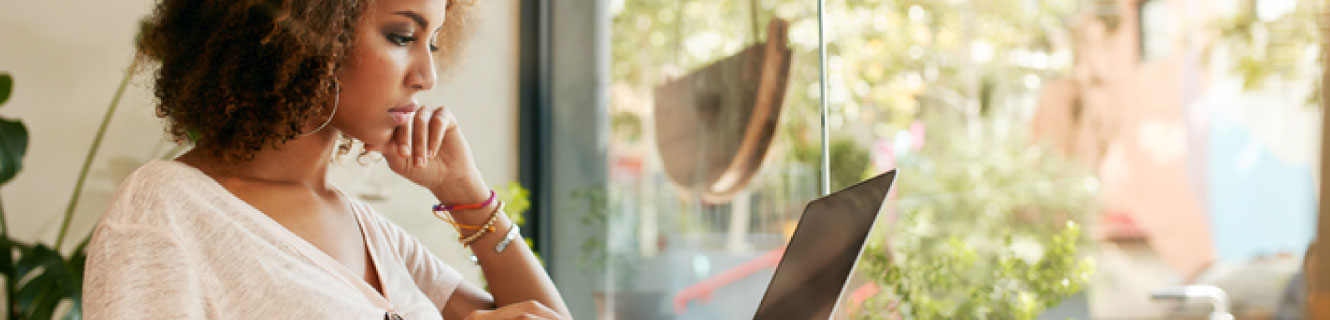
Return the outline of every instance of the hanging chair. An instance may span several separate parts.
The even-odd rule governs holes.
[[[767,41],[751,45],[733,56],[723,58],[683,76],[661,84],[654,89],[654,114],[657,145],[667,177],[681,188],[699,193],[705,201],[716,203],[727,202],[733,194],[744,189],[758,170],[775,134],[788,86],[792,52],[788,45],[788,22],[772,18],[767,27]]]

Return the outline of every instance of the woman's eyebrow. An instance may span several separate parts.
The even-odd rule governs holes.
[[[428,29],[427,25],[427,20],[423,17],[415,12],[411,11],[395,11],[391,13],[393,14],[405,16],[413,20],[419,25],[421,29]]]

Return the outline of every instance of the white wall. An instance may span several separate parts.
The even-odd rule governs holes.
[[[0,190],[10,230],[18,239],[53,243],[79,170],[102,117],[133,54],[137,21],[151,9],[152,0],[116,1],[72,0],[37,1],[0,0],[0,72],[9,72],[15,79],[14,94],[0,110],[0,117],[21,119],[29,128],[30,142],[22,173]],[[453,109],[465,129],[484,175],[496,188],[516,179],[518,7],[516,1],[479,1],[481,20],[456,72],[420,100],[427,105],[448,105]],[[161,121],[155,117],[149,77],[139,76],[127,90],[93,165],[66,242],[77,243],[90,229],[105,208],[118,182],[138,165],[172,147],[166,139]],[[452,229],[429,214],[428,207],[434,201],[429,193],[392,174],[381,164],[363,168],[350,158],[335,169],[333,180],[351,195],[378,193],[389,195],[386,200],[369,202],[385,215],[422,240],[436,254],[462,271],[472,282],[479,279],[479,269],[467,261]]]

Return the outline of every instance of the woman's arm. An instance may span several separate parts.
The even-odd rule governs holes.
[[[462,318],[477,310],[492,309],[521,303],[527,301],[534,301],[554,312],[564,319],[571,319],[571,315],[552,281],[539,262],[524,241],[520,238],[510,241],[503,251],[497,251],[496,247],[513,225],[503,212],[496,212],[498,204],[491,204],[485,208],[454,212],[453,216],[459,224],[470,225],[483,225],[493,212],[499,216],[493,232],[489,232],[476,239],[470,246],[479,263],[489,288],[489,294],[474,285],[464,283],[456,290],[443,309],[446,318]],[[462,235],[468,236],[475,232],[469,230]],[[538,308],[532,308],[531,312],[539,312]]]
[[[486,293],[473,285],[463,284],[454,292],[443,308],[444,315],[454,319],[473,315],[472,311],[498,308],[491,316],[502,319],[508,312],[527,313],[543,317],[551,310],[558,313],[559,318],[572,319],[557,290],[541,265],[522,240],[515,240],[500,252],[494,249],[513,225],[495,202],[482,208],[452,211],[451,216],[461,225],[482,226],[495,214],[498,218],[493,231],[482,235],[469,245],[477,257],[488,284],[490,293]],[[387,145],[374,148],[382,151],[391,169],[406,178],[429,189],[440,203],[453,205],[482,203],[492,195],[491,190],[479,172],[466,139],[454,116],[445,108],[421,108],[416,112],[414,121],[395,130],[393,140]],[[475,230],[463,230],[463,236],[470,236]]]

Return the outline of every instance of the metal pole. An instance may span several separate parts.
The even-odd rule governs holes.
[[[819,78],[820,86],[819,90],[820,122],[821,152],[820,171],[821,175],[820,192],[821,195],[826,195],[830,193],[830,166],[829,143],[828,113],[827,82],[827,62],[824,13],[825,9],[825,0],[818,0],[817,3],[819,54]]]

